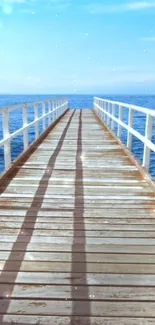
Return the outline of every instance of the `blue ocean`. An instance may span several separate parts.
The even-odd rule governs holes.
[[[145,108],[155,109],[155,95],[142,96],[134,95],[108,95],[98,94],[97,96],[102,98],[106,98],[112,100],[119,101],[140,106],[147,107]],[[0,108],[16,104],[21,104],[29,102],[39,101],[62,96],[54,95],[0,95]],[[93,99],[95,95],[66,95],[69,99],[69,108],[73,109],[76,108],[80,108],[84,109],[89,108],[93,108]],[[10,112],[10,132],[13,132],[22,126],[22,110],[17,110]],[[20,135],[11,141],[11,155],[13,160],[22,152],[23,148],[23,137],[24,136]],[[142,134],[145,135],[145,115],[139,112],[134,112],[134,128]],[[133,141],[132,150],[135,156],[142,162],[143,152],[143,144],[137,139],[133,136]],[[155,178],[155,153],[151,152],[150,174]],[[3,148],[0,148],[0,172],[2,172],[4,168],[4,157]],[[34,127],[29,128],[29,144],[35,139]],[[28,111],[28,121],[33,121],[34,117],[33,107],[30,107]],[[122,134],[121,138],[124,143],[126,143],[127,135],[126,131],[122,129]],[[0,113],[0,140],[3,136],[2,131],[2,117]],[[124,109],[123,119],[126,123],[127,119],[127,111],[128,110]],[[152,140],[155,144],[155,120],[153,126],[153,135]],[[40,133],[42,130],[42,126],[40,122]],[[116,116],[119,114],[116,112]],[[114,129],[117,131],[117,128]],[[40,111],[41,113],[41,106]]]

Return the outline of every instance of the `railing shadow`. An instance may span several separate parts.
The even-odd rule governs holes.
[[[10,254],[4,266],[3,270],[0,275],[0,283],[6,282],[5,273],[11,271],[13,262],[13,256],[17,246],[22,245],[22,250],[19,256],[20,258],[16,263],[16,269],[12,274],[11,272],[12,277],[9,283],[10,285],[9,297],[11,298],[17,277],[21,267],[29,243],[30,243],[36,223],[39,210],[41,208],[48,185],[49,179],[51,178],[54,167],[57,157],[60,152],[66,135],[75,112],[74,110],[67,123],[61,136],[54,152],[51,156],[48,163],[47,167],[39,183],[38,188],[36,192],[30,207],[27,212],[22,225],[18,236],[15,243],[14,243]],[[2,298],[1,300],[2,304],[0,310],[1,315],[0,316],[0,324],[3,324],[3,318],[2,314],[6,314],[10,304],[10,299],[6,299],[6,292],[2,292]],[[34,217],[31,229],[27,229],[26,224],[27,220],[32,214],[33,212]],[[28,325],[26,324],[20,324],[23,325]],[[37,199],[39,195],[39,200]]]
[[[70,318],[70,325],[80,325],[80,318],[77,316],[80,316],[81,300],[77,299],[77,288],[74,282],[74,273],[77,273],[77,262],[76,260],[77,244],[76,242],[78,229],[77,224],[77,219],[81,226],[81,237],[80,250],[81,252],[80,271],[83,274],[82,279],[83,287],[85,290],[81,292],[83,292],[85,303],[85,307],[84,314],[86,315],[84,318],[84,324],[89,325],[90,321],[91,309],[90,304],[88,287],[87,280],[87,265],[85,248],[86,242],[85,228],[84,217],[84,200],[83,179],[82,152],[82,111],[80,111],[79,119],[78,136],[77,143],[76,166],[75,189],[75,204],[73,218],[73,233],[72,256],[71,279],[71,283],[72,289],[71,293],[72,305],[72,314]],[[73,112],[66,126],[54,152],[49,160],[48,165],[42,178],[40,181],[38,188],[30,208],[28,210],[21,228],[20,232],[16,241],[13,246],[9,257],[0,276],[1,282],[5,281],[5,272],[11,271],[12,263],[12,258],[14,253],[19,245],[22,249],[20,256],[20,260],[18,262],[16,271],[12,274],[11,285],[12,283],[9,293],[10,298],[11,298],[15,284],[16,279],[25,255],[28,245],[31,240],[35,226],[36,221],[39,210],[43,202],[44,196],[48,186],[48,182],[52,174],[53,169],[58,155],[61,150],[66,134],[68,130],[74,114]],[[4,303],[3,304],[2,311],[3,315],[6,314],[10,304],[10,299],[9,299],[5,299],[6,295],[4,291],[1,295],[5,297],[0,301]],[[31,214],[35,215],[32,228],[28,230],[25,226],[26,226],[27,218],[33,215]],[[0,325],[7,325],[11,323],[9,322],[3,321],[3,317],[4,316],[0,315]],[[18,325],[29,325],[29,324],[20,322]],[[80,178],[80,194],[78,185],[79,183]],[[40,200],[37,199],[38,195],[40,196]],[[12,325],[16,323],[12,321]],[[39,320],[36,324],[40,324]],[[79,285],[78,290],[81,290]],[[25,242],[22,242],[24,238]]]
[[[83,294],[85,302],[85,306],[84,313],[86,315],[84,325],[90,325],[91,305],[90,307],[89,291],[87,281],[87,264],[85,247],[86,245],[86,235],[85,231],[84,212],[84,200],[83,177],[82,154],[82,109],[80,112],[79,119],[78,136],[77,143],[76,166],[75,189],[75,204],[73,226],[73,232],[72,257],[71,281],[72,289],[72,310],[71,325],[80,325],[79,320],[75,320],[75,316],[79,316],[81,305],[81,300],[77,301],[77,288],[74,282],[74,273],[77,273],[77,264],[76,259],[77,245],[76,241],[78,233],[77,219],[81,226],[81,235],[80,240],[81,238],[80,247],[80,271],[83,275],[82,280],[83,287],[84,289],[82,294]],[[79,194],[78,186],[80,178],[81,185],[80,187],[81,191]],[[83,288],[79,286],[78,291]]]

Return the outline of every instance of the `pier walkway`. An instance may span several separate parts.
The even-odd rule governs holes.
[[[155,325],[155,190],[153,182],[147,173],[138,163],[129,152],[98,117],[93,110],[82,110],[78,109],[67,111],[54,126],[49,127],[47,134],[32,146],[31,150],[16,160],[12,168],[1,177],[0,185],[0,325],[15,324],[26,325],[30,324],[51,325]]]

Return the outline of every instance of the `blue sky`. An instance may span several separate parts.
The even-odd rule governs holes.
[[[155,92],[155,1],[151,0],[145,1],[115,0],[0,0],[0,93],[77,93],[138,94],[149,94]]]

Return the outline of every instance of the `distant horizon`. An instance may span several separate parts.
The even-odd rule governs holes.
[[[108,96],[145,96],[143,97],[150,96],[155,96],[155,92],[154,94],[152,93],[143,94],[141,93],[39,93],[35,92],[37,93],[0,93],[0,96],[36,96],[34,95],[41,96],[55,96],[59,95],[64,96],[97,96],[101,95]]]

